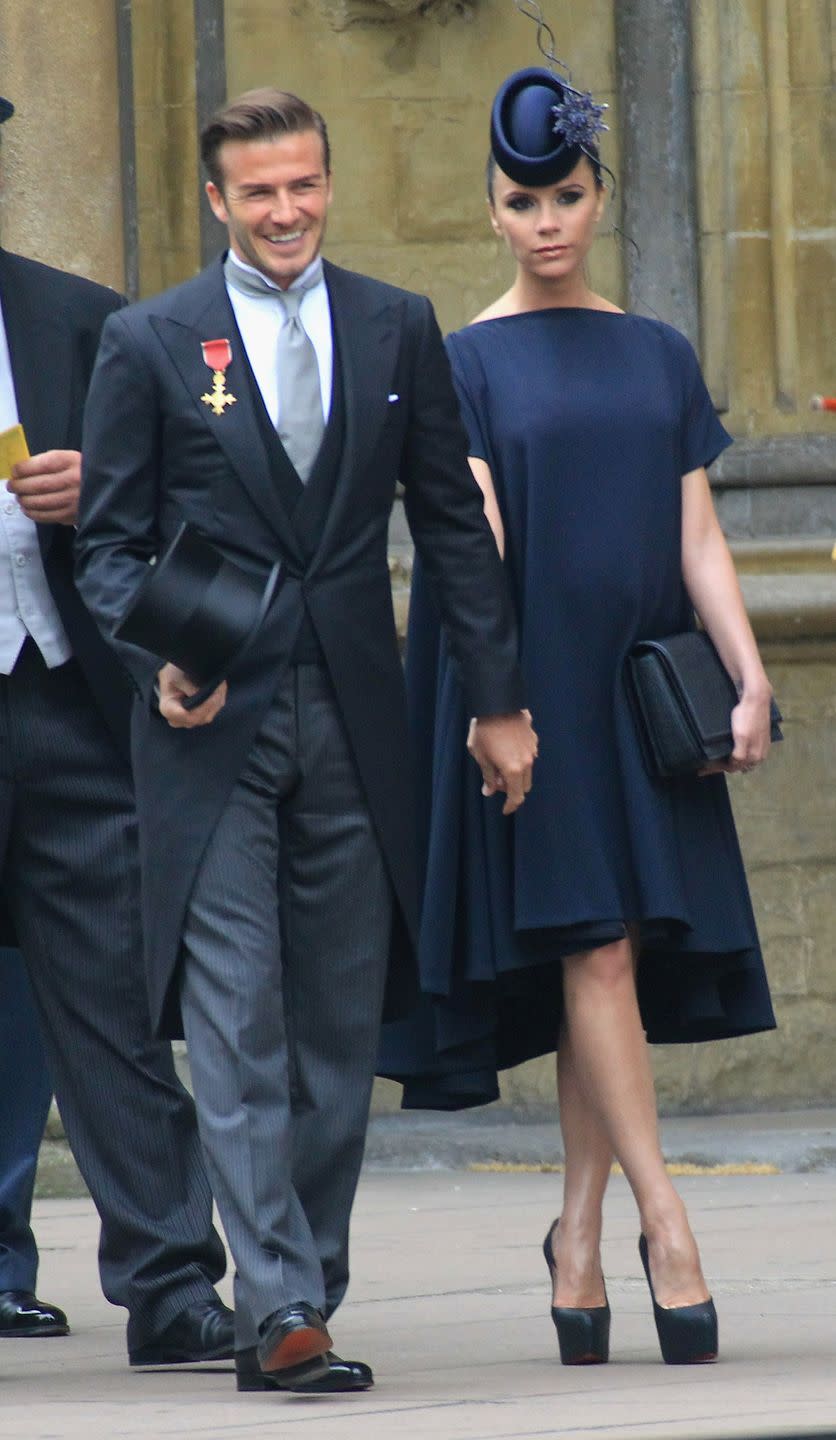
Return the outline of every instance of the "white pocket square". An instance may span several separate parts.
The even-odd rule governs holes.
[[[398,402],[400,398],[399,393],[390,393],[387,398],[388,398],[388,403],[392,404]]]

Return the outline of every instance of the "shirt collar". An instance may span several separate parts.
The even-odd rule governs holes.
[[[228,253],[229,262],[243,270],[259,276],[267,285],[276,290],[277,294],[283,293],[281,288],[262,271],[242,260],[230,246]],[[307,282],[318,266],[321,266],[321,257],[319,253],[310,263],[308,267],[292,282],[288,289],[293,290],[305,287]],[[307,286],[313,290],[319,286]],[[324,283],[324,276],[323,276],[319,283]]]

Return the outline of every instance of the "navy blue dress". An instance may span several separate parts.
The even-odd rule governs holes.
[[[404,1105],[453,1109],[497,1098],[497,1070],[556,1048],[562,1001],[562,956],[624,936],[626,922],[640,923],[639,1001],[649,1041],[686,1043],[772,1029],[775,1023],[724,776],[659,782],[644,766],[625,689],[624,659],[633,642],[692,628],[695,619],[681,576],[681,476],[713,461],[731,440],[718,420],[689,342],[669,325],[639,316],[561,307],[482,322],[449,336],[448,348],[472,453],[490,466],[505,526],[507,571],[516,601],[526,693],[541,743],[533,790],[516,816],[502,817],[502,798],[482,799],[478,769],[464,752],[468,716],[420,566],[414,575],[407,649],[407,681],[417,760],[420,852],[425,862],[419,958],[424,1005],[413,1019],[385,1027],[380,1072],[404,1081]]]

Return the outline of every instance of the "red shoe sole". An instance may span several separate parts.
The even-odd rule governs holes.
[[[332,1348],[332,1342],[329,1335],[321,1330],[312,1328],[300,1328],[285,1337],[270,1353],[261,1363],[261,1369],[266,1372],[280,1371],[297,1367],[320,1357]]]

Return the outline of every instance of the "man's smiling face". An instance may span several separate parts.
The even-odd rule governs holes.
[[[214,214],[227,226],[230,246],[237,256],[285,289],[302,273],[321,250],[332,193],[331,177],[326,171],[322,139],[315,130],[303,130],[264,140],[246,141],[228,140],[219,148],[218,161],[223,177],[223,189],[208,181],[206,191]]]

